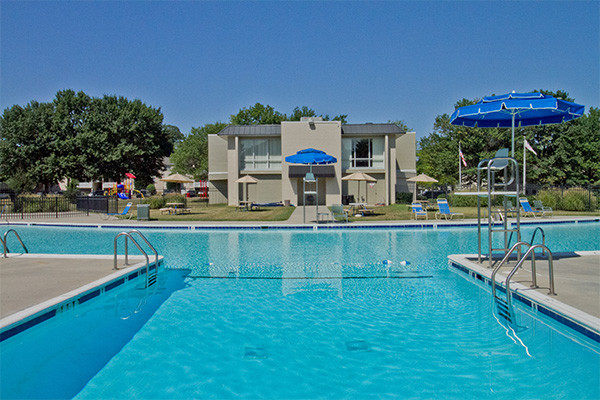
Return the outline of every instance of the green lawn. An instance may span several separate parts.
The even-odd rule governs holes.
[[[157,210],[150,210],[150,219],[161,221],[284,221],[288,219],[295,209],[294,207],[263,207],[258,210],[248,211],[239,211],[236,207],[232,207],[224,205],[205,205],[197,206],[193,203],[188,203],[191,209],[191,213],[187,214],[164,214]]]
[[[266,221],[286,221],[294,211],[296,207],[266,207],[252,211],[240,211],[235,207],[223,205],[210,205],[194,202],[188,202],[188,207],[191,208],[191,213],[181,215],[163,214],[158,210],[150,210],[150,219],[158,221]],[[410,209],[410,205],[402,204],[393,204],[395,205],[373,207],[374,215],[362,217],[350,216],[349,221],[394,221],[411,220],[412,215]],[[600,211],[590,212],[561,211],[554,211],[554,216],[600,216]],[[477,207],[451,207],[452,212],[464,213],[465,218],[477,218]],[[436,211],[428,211],[428,220],[435,220]],[[134,219],[136,219],[135,206],[131,210]],[[521,217],[525,219],[534,219],[530,217]]]

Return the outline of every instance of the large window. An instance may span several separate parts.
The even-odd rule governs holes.
[[[281,138],[269,138],[267,139],[240,139],[239,143],[240,147],[240,170],[281,170]]]
[[[343,138],[342,143],[343,168],[361,168],[384,169],[384,137],[378,137],[376,138]]]

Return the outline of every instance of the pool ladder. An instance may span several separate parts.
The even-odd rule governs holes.
[[[119,237],[124,236],[125,238],[125,245],[124,249],[125,257],[125,265],[129,265],[128,260],[128,239],[130,239],[140,252],[144,255],[146,262],[146,289],[156,283],[158,270],[158,253],[143,234],[137,230],[132,230],[127,232],[122,232],[116,235],[114,241],[114,264],[113,269],[118,271],[117,258],[117,246]],[[139,244],[135,239],[132,234],[137,234],[153,252],[155,256],[155,266],[154,273],[150,276],[149,262],[149,258],[147,253]]]
[[[7,258],[7,253],[10,252],[8,248],[7,239],[8,233],[13,232],[16,237],[25,251],[25,253],[29,253],[27,248],[23,242],[19,234],[13,229],[9,229],[9,230],[5,232],[2,238],[0,238],[0,242],[2,242],[3,248],[3,254],[4,258]]]
[[[514,244],[499,264],[495,268],[491,275],[492,293],[494,299],[500,315],[512,323],[513,310],[512,312],[512,293],[510,287],[510,283],[512,278],[517,271],[524,263],[531,254],[532,283],[530,287],[534,288],[538,288],[537,281],[536,270],[535,249],[542,248],[542,254],[548,254],[549,272],[549,295],[556,295],[554,287],[553,257],[551,251],[543,244],[534,245],[522,241]],[[516,250],[521,248],[523,245],[529,248],[512,269],[506,278],[504,285],[506,293],[506,301],[496,294],[496,275],[499,270],[508,260],[511,254]],[[537,228],[534,232],[532,239],[534,239]]]

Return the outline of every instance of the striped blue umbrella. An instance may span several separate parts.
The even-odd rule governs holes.
[[[450,124],[472,127],[487,128],[512,127],[511,153],[514,158],[514,130],[517,123],[522,127],[538,125],[557,124],[572,120],[581,117],[584,112],[584,106],[540,93],[514,93],[485,97],[476,104],[462,107],[455,110],[450,119]]]

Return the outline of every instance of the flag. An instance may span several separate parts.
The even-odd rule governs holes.
[[[463,154],[459,146],[459,154],[461,159],[464,166],[467,167],[467,164]]]
[[[532,147],[527,140],[528,139],[524,139],[524,144],[526,149],[527,149],[533,153],[537,156],[537,154],[536,152]]]

